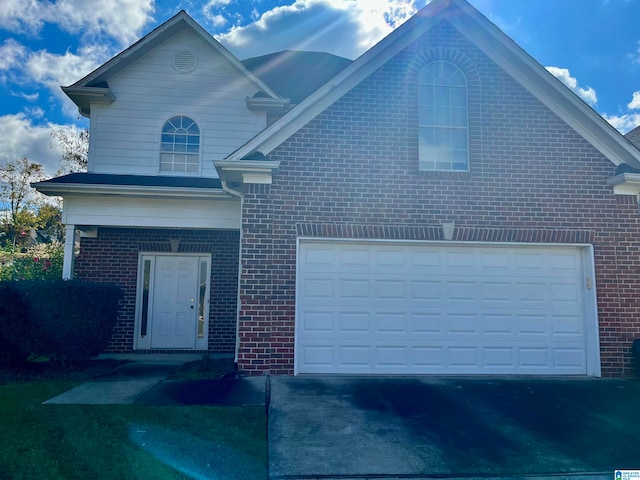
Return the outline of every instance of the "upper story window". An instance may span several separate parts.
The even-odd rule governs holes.
[[[468,155],[468,116],[467,81],[462,71],[452,63],[444,61],[435,61],[428,64],[420,71],[418,83],[419,135],[419,169],[429,171],[467,171],[469,166]]]
[[[200,129],[194,120],[186,116],[174,116],[167,121],[162,128],[160,156],[160,172],[197,174],[200,170]]]

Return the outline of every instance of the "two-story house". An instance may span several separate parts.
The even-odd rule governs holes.
[[[630,372],[630,343],[640,335],[638,193],[640,189],[640,151],[465,0],[435,0],[354,62],[324,55],[287,53],[240,62],[183,11],[65,91],[91,121],[89,170],[36,184],[41,193],[64,196],[63,221],[66,227],[65,275],[119,284],[126,293],[109,352],[204,352],[234,354],[241,370],[251,374],[345,373],[354,374],[521,374],[621,375]]]

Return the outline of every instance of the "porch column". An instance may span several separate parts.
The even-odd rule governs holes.
[[[65,225],[65,239],[64,254],[62,276],[63,280],[69,280],[73,278],[75,244],[76,238],[76,229],[75,225]]]

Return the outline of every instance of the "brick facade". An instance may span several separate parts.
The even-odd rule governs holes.
[[[131,352],[133,348],[138,261],[140,252],[152,253],[171,252],[170,238],[180,238],[178,253],[203,253],[212,255],[211,264],[208,346],[209,353],[230,354],[235,353],[237,301],[239,232],[229,231],[197,230],[176,230],[121,228],[99,228],[97,238],[81,238],[80,253],[76,260],[75,273],[77,277],[93,281],[115,283],[123,289],[124,297],[118,321],[107,352]]]
[[[639,307],[636,293],[640,291],[639,216],[635,197],[614,195],[607,182],[616,167],[583,138],[456,31],[444,20],[315,118],[269,155],[282,163],[271,185],[246,185],[243,218],[240,338],[239,368],[250,373],[293,374],[295,307],[296,238],[300,236],[442,240],[441,223],[455,222],[454,239],[493,242],[586,243],[594,245],[602,369],[605,376],[630,375],[630,350],[632,340],[640,335]],[[416,75],[422,65],[436,57],[457,63],[468,79],[470,170],[466,172],[419,172]]]

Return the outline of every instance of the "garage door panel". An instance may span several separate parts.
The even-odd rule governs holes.
[[[327,242],[301,242],[298,271],[296,351],[296,366],[299,373],[488,373],[585,374],[587,354],[584,286],[581,249],[575,247],[519,246],[452,246],[417,244]]]
[[[338,363],[341,367],[340,374],[374,374],[378,373],[399,374],[549,374],[549,365],[553,366],[553,374],[575,374],[576,369],[585,369],[584,351],[580,348],[526,347],[480,347],[476,345],[434,346],[382,345],[371,345],[345,342],[332,345],[307,345],[302,353],[305,363],[306,373],[325,373]]]

